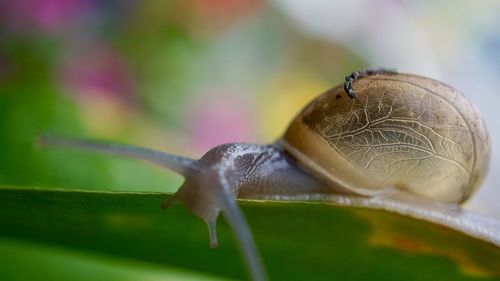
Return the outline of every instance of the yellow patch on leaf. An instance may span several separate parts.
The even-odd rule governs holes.
[[[367,212],[367,210],[355,211],[353,212],[370,223],[372,227],[372,232],[367,243],[375,247],[386,247],[410,253],[429,255],[431,256],[448,258],[454,262],[460,269],[465,274],[476,277],[491,277],[498,276],[500,272],[493,272],[481,263],[486,257],[480,259],[471,254],[475,246],[466,235],[439,225],[424,221],[413,219],[402,215],[385,212]]]

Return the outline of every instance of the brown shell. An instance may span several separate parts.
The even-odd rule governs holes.
[[[342,86],[335,87],[320,96],[307,105],[292,122],[282,139],[282,143],[289,152],[296,157],[303,166],[317,175],[353,192],[366,195],[373,195],[389,188],[397,188],[441,202],[460,203],[468,199],[481,183],[489,166],[490,146],[489,138],[486,128],[479,112],[463,94],[449,86],[433,79],[407,74],[396,74],[392,75],[376,75],[362,78],[354,83],[353,87],[358,96],[352,99],[345,94]]]

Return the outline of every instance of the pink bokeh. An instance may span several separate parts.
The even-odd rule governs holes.
[[[76,94],[81,98],[92,96],[100,96],[105,95],[123,103],[132,104],[136,103],[135,90],[135,85],[133,76],[124,58],[112,48],[97,44],[95,44],[86,48],[82,48],[70,53],[63,61],[60,72],[63,85],[72,93]]]
[[[254,142],[257,138],[255,131],[255,119],[251,109],[243,100],[234,96],[226,95],[207,95],[202,98],[198,97],[194,103],[188,106],[187,112],[193,113],[190,118],[186,118],[188,123],[187,127],[191,135],[189,139],[193,140],[195,149],[201,151],[205,151],[217,145],[233,142]]]
[[[16,1],[7,1],[1,4],[1,9],[0,16],[6,26],[15,31],[27,31],[40,30],[47,33],[53,33],[68,28],[77,22],[79,18],[90,12],[94,2],[90,0],[18,0]]]

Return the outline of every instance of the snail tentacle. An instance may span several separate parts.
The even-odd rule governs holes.
[[[63,147],[88,150],[96,152],[134,158],[157,164],[167,168],[182,175],[188,174],[198,169],[198,165],[196,160],[142,147],[130,145],[111,143],[95,140],[80,138],[59,136],[47,134],[39,136],[37,141],[38,145],[43,146]]]
[[[216,229],[217,218],[221,211],[235,234],[241,252],[243,256],[249,272],[253,280],[260,281],[267,280],[263,264],[262,263],[253,236],[241,210],[236,201],[236,195],[239,189],[238,184],[238,178],[233,178],[238,175],[232,172],[233,165],[231,159],[225,159],[222,151],[210,151],[204,156],[216,162],[203,162],[204,158],[201,161],[199,170],[186,176],[186,180],[173,197],[169,198],[163,205],[169,205],[174,201],[180,202],[194,214],[203,220],[206,224],[208,229],[210,245],[214,249],[218,244]],[[231,164],[226,165],[219,162],[227,162]],[[218,155],[222,157],[217,159]]]

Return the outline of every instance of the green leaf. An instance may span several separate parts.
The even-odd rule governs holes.
[[[209,281],[222,279],[204,274],[199,274],[169,267],[121,258],[100,255],[79,250],[36,244],[17,240],[0,238],[0,265],[0,277],[2,281],[27,280],[42,280],[101,281],[133,281],[137,280],[150,281],[168,281],[180,280],[187,281],[204,280]]]
[[[268,273],[270,280],[496,280],[500,280],[500,248],[490,243],[439,225],[386,211],[351,207],[342,207],[321,203],[241,201],[240,204],[251,227]],[[170,195],[155,193],[131,193],[5,188],[0,188],[0,235],[8,239],[12,238],[82,251],[92,255],[101,254],[108,257],[118,257],[137,262],[144,262],[235,279],[247,278],[233,235],[222,219],[218,226],[220,248],[210,250],[206,226],[181,206],[176,204],[166,211],[160,209],[161,202]],[[26,259],[4,258],[0,268],[15,268]],[[25,273],[38,271],[36,264],[27,262],[22,268]],[[7,243],[0,243],[0,252],[9,253]],[[0,269],[0,279],[5,280],[4,271]],[[78,276],[84,272],[74,271]]]

